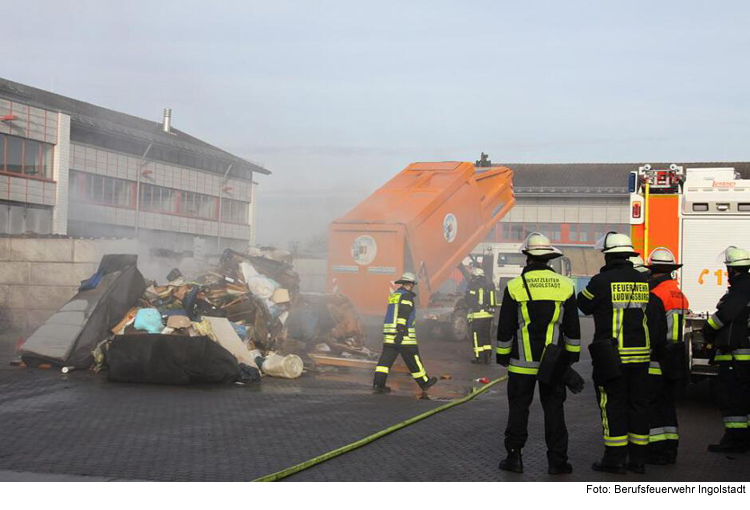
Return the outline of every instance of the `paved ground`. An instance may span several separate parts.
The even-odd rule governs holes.
[[[254,387],[170,387],[108,383],[103,376],[79,371],[65,376],[54,370],[17,369],[6,365],[12,351],[6,342],[0,360],[0,480],[250,480],[303,461],[356,440],[466,393],[480,375],[496,378],[504,372],[497,366],[479,367],[465,363],[467,351],[463,346],[447,343],[430,344],[426,339],[421,345],[428,369],[435,375],[450,374],[453,378],[438,385],[431,401],[418,400],[414,385],[405,375],[392,376],[393,395],[370,395],[370,374],[309,376],[293,381],[266,378]],[[524,453],[525,475],[513,475],[498,471],[507,406],[503,382],[478,398],[390,435],[370,445],[293,476],[290,481],[327,480],[547,480],[539,403],[532,408],[529,444]],[[590,471],[589,466],[602,452],[598,410],[590,383],[583,394],[569,397],[567,411],[575,473],[558,480],[594,481],[612,479],[632,481],[703,480],[743,481],[750,477],[750,454],[733,458],[705,453],[705,445],[721,434],[720,420],[705,391],[693,391],[680,405],[683,442],[678,466],[650,468],[647,476],[606,477]],[[589,374],[588,361],[580,363],[581,372]],[[584,329],[590,332],[591,324],[585,320]]]

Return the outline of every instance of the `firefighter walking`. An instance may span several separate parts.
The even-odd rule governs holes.
[[[525,241],[522,251],[527,257],[527,264],[521,275],[510,281],[505,289],[499,317],[497,353],[497,363],[508,367],[508,391],[509,413],[505,436],[506,458],[500,462],[499,469],[523,473],[522,452],[528,437],[527,428],[530,406],[532,402],[541,359],[548,360],[547,352],[554,351],[553,346],[564,348],[559,358],[560,370],[569,380],[577,375],[569,369],[570,364],[578,360],[580,351],[580,327],[575,298],[575,287],[569,279],[556,273],[546,263],[562,254],[552,246],[548,238],[540,233],[531,233]],[[566,391],[565,383],[560,379],[554,378],[544,383],[539,377],[540,398],[545,418],[545,438],[547,446],[548,468],[549,474],[564,474],[573,472],[567,456],[568,436],[564,414]],[[577,392],[582,388],[582,380],[579,375],[574,384]],[[559,371],[555,365],[551,370]]]
[[[375,370],[373,388],[375,393],[386,393],[391,391],[386,382],[390,369],[398,355],[400,354],[412,376],[424,392],[437,382],[437,378],[428,376],[425,368],[420,358],[417,342],[415,326],[416,308],[414,287],[417,283],[414,273],[406,272],[396,282],[400,287],[390,295],[386,312],[383,329],[384,337],[384,343],[381,355]]]
[[[676,404],[676,392],[682,381],[683,372],[676,373],[677,377],[672,376],[673,370],[668,369],[676,363],[670,363],[672,357],[680,367],[684,362],[684,347],[683,338],[685,319],[690,303],[671,274],[683,265],[677,264],[671,251],[663,246],[652,251],[648,261],[650,292],[655,299],[656,313],[664,317],[663,327],[660,331],[664,337],[654,344],[661,345],[663,349],[652,349],[652,357],[649,367],[649,383],[651,399],[649,406],[649,447],[647,463],[659,465],[674,464],[677,457],[679,438]],[[652,331],[652,337],[657,333]]]
[[[646,276],[635,269],[629,258],[637,255],[628,236],[610,231],[597,244],[605,256],[605,265],[578,296],[578,305],[583,314],[594,316],[595,330],[593,342],[589,347],[593,364],[593,378],[601,414],[605,452],[603,458],[591,466],[596,471],[625,474],[627,469],[637,473],[644,473],[646,452],[649,440],[648,413],[648,370],[651,346],[646,316],[650,295]]]
[[[744,249],[729,247],[725,252],[725,263],[729,277],[729,287],[727,292],[718,303],[716,311],[708,320],[702,331],[704,337],[715,352],[713,359],[719,368],[717,380],[717,397],[724,424],[724,433],[719,443],[708,445],[708,451],[723,453],[741,453],[750,449],[750,433],[748,427],[750,419],[750,340],[748,340],[748,321],[750,317],[750,273],[750,253]]]
[[[471,278],[465,297],[465,302],[468,308],[467,320],[470,326],[474,357],[472,363],[478,364],[482,363],[489,364],[492,358],[491,331],[496,298],[495,290],[485,276],[484,270],[480,268],[473,268]]]

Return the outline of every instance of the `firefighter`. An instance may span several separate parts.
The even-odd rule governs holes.
[[[596,471],[625,474],[628,469],[636,473],[645,473],[645,459],[648,442],[648,368],[651,348],[646,316],[650,295],[646,276],[634,268],[629,258],[637,255],[628,236],[610,231],[596,243],[605,256],[605,265],[578,296],[578,306],[585,315],[593,315],[595,327],[593,342],[589,347],[593,364],[593,379],[601,412],[605,452],[603,458],[591,466]]]
[[[750,447],[750,435],[748,431],[748,423],[750,411],[750,343],[748,339],[748,321],[750,317],[750,309],[747,305],[750,301],[750,254],[746,250],[731,246],[724,253],[728,273],[729,287],[727,292],[718,303],[716,311],[708,320],[702,331],[704,337],[714,353],[713,360],[719,367],[717,382],[717,397],[725,428],[723,436],[718,444],[710,444],[707,449],[712,452],[729,453],[739,453],[747,451]]]
[[[471,362],[477,364],[481,363],[489,364],[492,356],[492,349],[490,336],[496,298],[495,289],[487,280],[483,268],[473,268],[471,278],[465,297],[465,301],[468,308],[467,317],[471,330],[474,358]]]
[[[652,349],[652,359],[649,366],[650,403],[649,408],[649,450],[647,458],[648,463],[657,465],[672,464],[676,462],[679,438],[675,399],[680,379],[665,377],[659,358],[663,361],[665,356],[676,355],[680,364],[684,356],[684,347],[682,343],[686,315],[690,303],[671,274],[683,265],[677,264],[671,251],[663,247],[659,247],[652,251],[648,261],[650,293],[655,299],[658,314],[664,317],[663,326],[658,332],[664,333],[663,338],[655,339],[656,332],[652,330],[653,344],[663,346],[663,349]],[[683,346],[675,350],[673,354],[666,350],[668,344],[676,347]]]
[[[415,329],[416,307],[415,303],[416,293],[412,291],[417,283],[414,273],[406,272],[396,282],[400,287],[390,295],[386,312],[383,329],[384,335],[384,343],[381,355],[375,370],[373,389],[375,393],[386,393],[391,391],[390,387],[385,385],[390,368],[398,355],[400,354],[415,381],[424,392],[438,382],[436,377],[429,378],[420,358]]]
[[[505,434],[505,446],[508,456],[498,464],[501,470],[523,473],[522,450],[528,438],[527,427],[530,406],[532,402],[543,353],[551,350],[551,344],[562,349],[561,361],[566,367],[578,360],[580,352],[580,327],[575,297],[575,286],[569,279],[556,273],[546,263],[562,255],[550,242],[547,237],[539,233],[531,233],[525,241],[521,252],[527,256],[527,264],[521,275],[509,281],[504,293],[500,311],[497,338],[497,363],[508,367],[508,390],[509,414]],[[545,438],[547,446],[548,470],[549,474],[565,474],[573,472],[567,456],[568,436],[564,414],[564,403],[566,399],[566,382],[543,383],[540,377],[539,392],[545,418]],[[581,385],[575,392],[582,390],[583,380],[576,373]]]

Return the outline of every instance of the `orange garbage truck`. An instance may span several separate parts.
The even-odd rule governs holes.
[[[497,166],[477,166],[469,162],[416,162],[408,166],[348,213],[332,222],[329,228],[328,291],[345,294],[352,300],[360,313],[367,316],[383,315],[389,293],[397,287],[393,283],[405,271],[415,272],[419,281],[418,294],[421,307],[427,307],[431,298],[476,245],[483,241],[488,233],[514,206],[513,173],[509,168]]]

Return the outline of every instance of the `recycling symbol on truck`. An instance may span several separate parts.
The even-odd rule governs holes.
[[[455,215],[450,213],[445,216],[443,223],[443,237],[448,243],[452,243],[456,239],[458,225],[457,224],[457,219]]]

